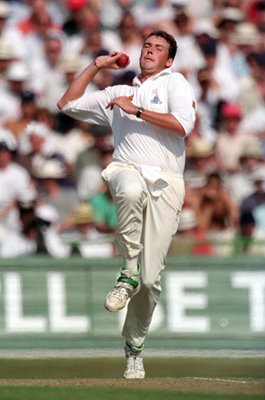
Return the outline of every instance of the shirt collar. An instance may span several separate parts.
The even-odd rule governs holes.
[[[166,68],[164,69],[157,74],[148,78],[147,80],[153,80],[160,76],[161,75],[167,75],[172,73],[172,68]],[[139,78],[139,75],[137,75],[133,80],[133,86],[141,86],[142,84]]]

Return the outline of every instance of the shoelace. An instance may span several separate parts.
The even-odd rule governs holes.
[[[128,357],[127,360],[127,366],[126,364],[127,370],[132,371],[136,370],[135,369],[135,361],[134,357]]]
[[[143,369],[143,361],[141,357],[136,357],[135,356],[134,361],[135,370],[140,371],[144,370]]]
[[[118,300],[122,300],[125,294],[126,298],[130,297],[129,296],[129,294],[127,289],[123,287],[117,287],[119,288],[114,288],[112,291],[112,296],[114,296],[118,298],[120,299]]]
[[[132,371],[143,371],[143,362],[141,357],[137,356],[129,356],[127,359],[127,370]]]

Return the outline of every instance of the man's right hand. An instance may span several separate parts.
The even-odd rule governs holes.
[[[125,67],[120,67],[117,63],[117,61],[121,56],[124,53],[115,51],[108,55],[104,55],[96,57],[96,58],[94,61],[95,66],[99,69],[114,69],[116,70],[124,68]]]

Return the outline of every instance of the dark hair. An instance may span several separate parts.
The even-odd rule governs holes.
[[[245,211],[241,213],[239,222],[240,226],[251,225],[255,225],[255,219],[252,212],[250,211]]]
[[[158,31],[152,31],[151,33],[146,36],[145,40],[150,37],[153,36],[160,37],[164,39],[169,45],[169,50],[168,54],[169,58],[175,59],[174,58],[177,52],[177,43],[174,37],[166,32],[161,30],[156,30]]]

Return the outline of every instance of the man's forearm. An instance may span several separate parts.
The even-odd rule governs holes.
[[[173,115],[155,112],[154,111],[144,110],[141,114],[141,119],[152,124],[165,129],[169,131],[171,131],[175,133],[177,131],[179,136],[181,137],[185,137],[186,133],[183,127],[180,123]]]
[[[98,56],[93,63],[92,63],[87,67],[75,78],[57,104],[58,108],[61,109],[70,101],[74,100],[82,96],[85,92],[86,88],[96,74],[100,69],[116,69],[114,70],[123,69],[117,63],[117,61],[122,54],[121,52],[113,52],[109,55]]]
[[[93,62],[87,67],[75,78],[61,98],[58,102],[57,105],[59,109],[62,109],[68,102],[76,99],[82,96],[85,92],[86,88],[90,82],[94,77],[99,70],[99,67],[95,64],[97,63]]]
[[[143,120],[161,128],[163,128],[174,133],[178,132],[178,136],[183,138],[187,135],[183,127],[180,123],[172,114],[168,113],[160,113],[140,108],[132,102],[133,97],[127,96],[122,96],[112,99],[114,100],[110,101],[106,107],[107,108],[113,109],[115,105],[119,107],[128,114],[137,116],[139,109],[141,109],[141,114],[138,116]]]

